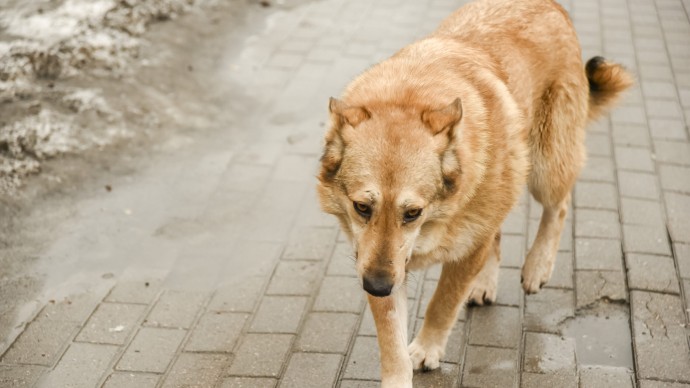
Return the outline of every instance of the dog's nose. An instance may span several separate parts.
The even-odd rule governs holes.
[[[384,297],[390,295],[391,291],[393,287],[393,282],[386,277],[368,277],[364,276],[363,279],[363,287],[365,291],[374,296],[379,297]]]

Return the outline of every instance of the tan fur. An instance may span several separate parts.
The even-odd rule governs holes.
[[[544,208],[540,229],[523,267],[523,287],[527,293],[536,292],[550,277],[569,201],[569,194],[585,161],[584,125],[603,111],[631,81],[630,76],[618,65],[598,60],[585,71],[577,38],[565,11],[552,0],[481,0],[463,7],[443,22],[437,31],[363,73],[349,85],[340,100],[330,100],[331,126],[327,134],[318,188],[322,209],[336,216],[354,246],[358,272],[367,291],[387,297],[368,296],[376,324],[381,351],[383,387],[411,387],[412,368],[436,369],[462,303],[470,297],[479,305],[495,300],[498,271],[500,226],[525,185]],[[438,287],[430,303],[422,329],[408,349],[406,342],[404,282],[407,272],[439,262],[444,266]]]

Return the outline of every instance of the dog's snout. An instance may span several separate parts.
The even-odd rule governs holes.
[[[374,296],[379,297],[384,297],[390,295],[393,287],[393,282],[390,278],[383,276],[363,276],[363,287],[365,291]]]

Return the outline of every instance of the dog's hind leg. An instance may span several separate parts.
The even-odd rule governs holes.
[[[484,266],[473,282],[468,300],[468,304],[477,306],[490,305],[496,301],[498,286],[498,282],[500,259],[500,239],[501,235],[499,231],[494,238],[493,246],[489,252],[488,257]]]
[[[414,369],[434,370],[440,366],[440,360],[444,354],[448,337],[455,323],[462,304],[466,299],[476,276],[484,265],[493,242],[493,238],[486,242],[471,256],[460,260],[444,262],[438,285],[428,306],[422,328],[408,348]]]
[[[543,205],[543,211],[538,231],[535,240],[526,257],[522,270],[522,286],[527,294],[535,293],[550,279],[554,264],[570,201],[570,194],[586,158],[584,145],[585,129],[587,118],[587,80],[581,72],[573,72],[571,78],[559,84],[554,84],[547,90],[542,98],[542,104],[536,115],[534,125],[529,134],[530,152],[532,167],[528,180],[528,187],[534,198]]]

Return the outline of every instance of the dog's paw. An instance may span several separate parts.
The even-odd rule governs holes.
[[[553,260],[532,260],[528,257],[523,265],[521,277],[522,286],[526,294],[535,294],[549,281],[553,270],[554,264]]]
[[[497,293],[497,273],[485,273],[482,271],[477,277],[473,283],[468,299],[468,305],[473,306],[491,305],[496,301]]]
[[[412,363],[413,369],[416,370],[422,369],[424,371],[428,371],[436,369],[440,366],[440,360],[444,353],[443,347],[435,344],[425,344],[417,338],[408,346],[408,350]]]
[[[496,301],[499,270],[499,262],[497,257],[490,257],[486,262],[481,270],[473,281],[468,299],[468,304],[471,306],[477,306],[490,305]]]

